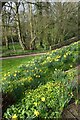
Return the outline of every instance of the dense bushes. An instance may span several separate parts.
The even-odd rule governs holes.
[[[3,94],[11,94],[17,102],[16,104],[11,106],[7,111],[4,116],[7,118],[11,118],[15,113],[20,119],[31,118],[35,118],[37,117],[42,118],[46,118],[61,117],[61,114],[63,109],[67,104],[72,97],[72,90],[73,88],[72,81],[77,74],[77,72],[75,69],[71,69],[76,66],[78,61],[79,61],[78,54],[78,42],[75,43],[70,45],[66,47],[52,51],[41,57],[29,62],[27,65],[22,65],[12,74],[8,73],[4,75],[2,86],[3,86],[2,89]],[[39,104],[39,105],[36,104],[40,103]],[[49,90],[48,88],[49,85]],[[50,102],[51,100],[51,104]]]

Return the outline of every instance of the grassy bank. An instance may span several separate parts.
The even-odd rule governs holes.
[[[6,74],[8,72],[12,73],[12,72],[16,70],[16,68],[22,64],[26,64],[34,58],[36,57],[34,56],[27,56],[29,57],[21,58],[16,58],[12,59],[2,60],[2,75]],[[39,56],[36,56],[37,59]]]

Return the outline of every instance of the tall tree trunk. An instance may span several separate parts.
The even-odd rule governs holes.
[[[9,49],[9,44],[7,34],[8,34],[8,30],[7,26],[8,28],[6,19],[2,14],[2,22],[3,30],[3,34],[5,42],[6,48]]]
[[[43,20],[42,22],[43,18],[42,7],[43,2],[42,4],[42,0],[41,1],[40,3],[39,0],[38,1],[38,5],[37,9],[38,13],[38,24],[40,25],[40,29],[38,26],[38,30],[40,31],[39,36],[40,34],[40,43],[39,41],[40,47],[44,48],[43,43],[43,36],[44,32],[43,27]]]
[[[19,10],[19,3],[16,2],[15,5],[16,3],[16,21],[18,34],[19,42],[23,50],[27,49],[26,48],[26,46],[23,40],[21,33],[21,28],[20,23],[19,12],[18,8]]]
[[[4,28],[4,33],[5,31],[4,36],[7,49],[9,49],[9,43],[7,35],[7,29],[5,25]]]
[[[14,41],[12,35],[12,27],[11,30],[11,37],[13,48],[14,51],[17,51],[15,50]]]
[[[34,36],[33,35],[33,31],[32,18],[32,4],[27,5],[29,6],[29,12],[30,24],[30,30],[31,38],[30,45],[30,49],[33,49],[33,43],[35,40]]]

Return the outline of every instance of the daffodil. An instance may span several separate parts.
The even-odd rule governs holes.
[[[55,57],[54,60],[57,61],[58,61],[61,56],[59,56],[59,55]]]
[[[13,75],[16,76],[16,74]]]
[[[72,67],[72,65],[69,66]]]
[[[33,80],[31,76],[29,79],[31,82]]]
[[[35,76],[38,77],[38,75]]]
[[[55,72],[57,70],[55,67]]]
[[[7,76],[5,73],[4,76]]]
[[[41,68],[40,71],[41,72],[42,72]]]
[[[18,120],[17,115],[15,113],[12,117],[12,120]]]
[[[49,60],[52,58],[48,57],[46,58]]]
[[[66,58],[66,55],[64,55],[64,58]]]
[[[33,75],[36,76],[36,74]]]
[[[40,78],[40,75],[37,76]]]
[[[39,113],[36,109],[34,112],[34,115],[39,116]]]
[[[45,101],[45,97],[42,97],[41,100],[42,101],[44,102]]]
[[[62,56],[57,55],[59,56],[56,56],[57,59],[61,57]]]
[[[10,72],[7,73],[10,74]]]
[[[3,79],[6,80],[5,76]]]
[[[68,55],[68,52],[65,54]]]
[[[34,105],[37,106],[37,102],[34,102]]]

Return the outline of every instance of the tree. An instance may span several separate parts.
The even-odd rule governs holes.
[[[5,41],[5,43],[8,50],[9,48],[8,35],[9,28],[8,30],[9,26],[9,15],[7,9],[6,11],[6,7],[2,8],[4,9],[4,12],[2,14],[2,21],[3,29],[3,33]]]
[[[26,46],[23,39],[21,31],[21,28],[19,15],[19,9],[20,3],[16,2],[15,1],[16,13],[16,22],[18,34],[19,42],[23,50],[27,49],[26,48]]]

